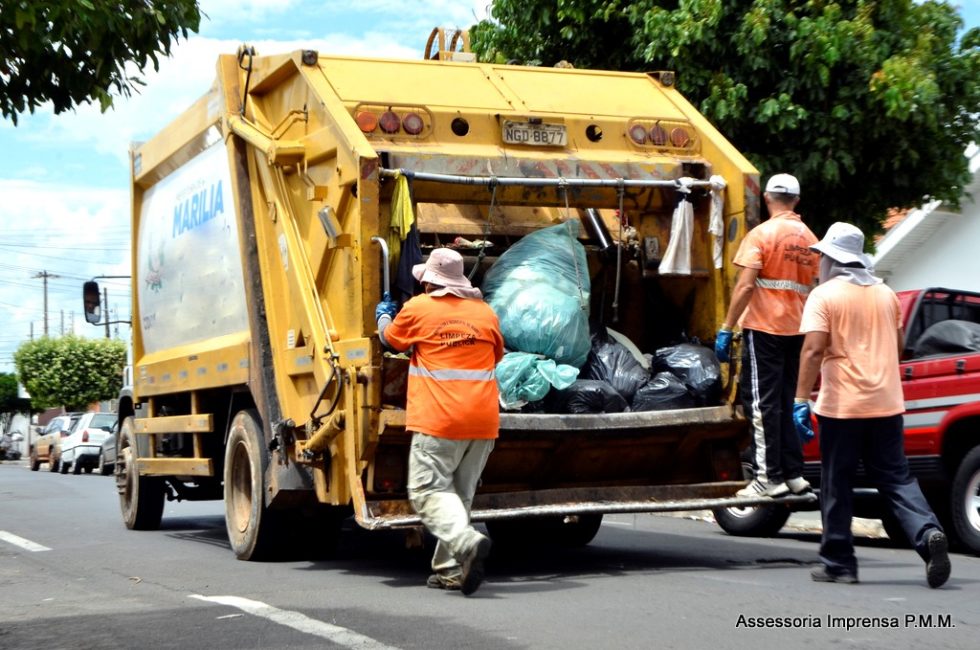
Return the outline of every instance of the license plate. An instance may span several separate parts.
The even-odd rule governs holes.
[[[567,133],[564,125],[556,124],[534,124],[523,122],[503,121],[503,141],[508,144],[513,144],[543,146],[555,146],[562,147],[567,144]]]

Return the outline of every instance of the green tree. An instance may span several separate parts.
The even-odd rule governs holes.
[[[187,37],[189,31],[198,32],[201,14],[196,0],[119,0],[115,2],[100,0],[53,0],[44,1],[0,0],[0,112],[16,124],[18,115],[51,101],[56,114],[70,109],[80,103],[98,100],[104,112],[112,103],[111,89],[128,96],[135,85],[142,85],[142,79],[126,69],[132,63],[141,74],[150,60],[158,70],[160,54],[167,55],[179,36]]]
[[[122,373],[126,359],[126,347],[123,342],[109,339],[86,339],[74,336],[67,336],[59,338],[43,338],[23,343],[14,354],[15,365],[19,376],[30,395],[35,408],[48,408],[62,406],[69,410],[84,410],[90,403],[117,397],[122,385]]]
[[[964,31],[956,8],[944,1],[885,0],[856,2],[765,0],[493,0],[491,17],[472,28],[473,47],[482,60],[516,60],[548,66],[563,58],[578,67],[635,70],[675,70],[678,88],[761,170],[763,177],[785,170],[799,176],[803,190],[801,210],[819,236],[832,221],[849,220],[868,232],[877,232],[888,209],[913,207],[933,198],[957,205],[970,176],[964,149],[977,138],[980,95],[980,29]]]
[[[26,412],[30,410],[30,401],[19,397],[18,394],[18,383],[17,378],[14,374],[8,373],[0,373],[0,414],[20,412]]]

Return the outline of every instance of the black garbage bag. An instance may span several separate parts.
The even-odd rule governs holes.
[[[593,334],[590,352],[580,374],[579,378],[605,381],[614,387],[628,403],[632,401],[636,391],[650,380],[650,373],[636,359],[626,346],[601,334]]]
[[[654,376],[651,380],[636,391],[631,406],[631,411],[635,412],[691,408],[696,406],[696,402],[685,383],[670,372],[664,371]]]
[[[720,366],[713,349],[698,345],[686,343],[657,350],[653,357],[651,371],[655,373],[668,371],[683,381],[690,390],[698,405],[715,405],[720,402],[721,394]]]
[[[552,390],[546,398],[549,412],[576,414],[625,412],[629,409],[627,402],[615,388],[606,382],[592,379],[578,379],[568,388],[561,390]]]
[[[980,352],[980,324],[969,321],[959,320],[947,320],[932,325],[916,340],[914,347],[914,356],[919,357],[941,354],[964,352]]]

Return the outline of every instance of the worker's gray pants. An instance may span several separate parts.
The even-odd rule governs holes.
[[[460,558],[482,537],[470,524],[470,508],[481,474],[494,445],[494,439],[466,440],[447,439],[413,432],[409,458],[408,493],[411,504],[426,527],[438,540],[432,562],[432,570],[445,575],[460,572]]]

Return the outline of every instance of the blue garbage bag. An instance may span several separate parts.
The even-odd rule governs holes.
[[[520,352],[508,352],[497,365],[495,372],[499,388],[501,405],[506,410],[518,409],[531,402],[543,399],[551,388],[564,389],[571,385],[579,375],[578,369],[564,364],[556,364],[554,360],[548,359],[536,354]]]
[[[578,241],[578,221],[567,222],[531,233],[504,252],[487,273],[481,287],[487,302],[498,316],[506,345],[509,349],[543,355],[560,363],[580,368],[585,362],[590,349],[590,337],[588,319],[590,285],[585,249]]]

